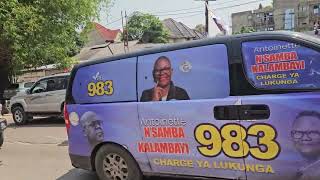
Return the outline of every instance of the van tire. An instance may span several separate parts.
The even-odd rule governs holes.
[[[12,108],[12,111],[13,119],[16,125],[23,125],[27,123],[28,117],[24,110],[21,106],[16,106]]]
[[[95,166],[96,172],[100,180],[109,180],[118,179],[112,177],[123,177],[119,179],[132,180],[142,180],[143,176],[139,167],[137,163],[133,157],[123,148],[119,146],[110,144],[106,144],[99,148],[95,158]],[[112,161],[109,160],[114,160]]]

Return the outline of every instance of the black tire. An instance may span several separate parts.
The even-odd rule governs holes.
[[[95,164],[96,172],[100,180],[113,180],[112,176],[121,177],[126,180],[142,180],[143,176],[139,167],[137,163],[133,157],[123,148],[119,146],[110,144],[106,144],[108,145],[103,145],[98,151],[95,158]],[[110,159],[116,160],[114,162],[110,161]]]
[[[0,147],[3,145],[4,141],[3,133],[1,131],[0,133]]]
[[[13,119],[16,125],[23,125],[27,123],[28,117],[24,110],[21,106],[16,106],[12,108],[12,111]]]

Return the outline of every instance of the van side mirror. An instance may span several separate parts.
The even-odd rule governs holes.
[[[26,89],[25,93],[26,91],[26,94],[31,94],[31,93],[30,89]]]

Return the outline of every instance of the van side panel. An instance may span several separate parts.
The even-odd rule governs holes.
[[[67,109],[71,123],[69,131],[69,153],[74,165],[78,165],[81,168],[90,162],[90,158],[95,158],[92,154],[95,147],[102,143],[114,143],[122,146],[130,152],[137,161],[143,171],[150,171],[147,159],[145,154],[137,153],[137,145],[131,142],[141,141],[141,133],[138,118],[136,84],[136,68],[137,58],[130,58],[119,61],[114,61],[82,67],[77,72],[72,87],[72,95],[76,104],[67,104]],[[77,159],[73,157],[82,157]],[[92,169],[90,167],[86,169]]]
[[[115,143],[121,145],[126,148],[133,156],[139,164],[142,171],[149,172],[150,168],[148,164],[148,160],[145,154],[137,152],[138,148],[136,143],[132,142],[138,142],[142,140],[140,127],[138,119],[137,108],[137,104],[133,102],[131,103],[93,104],[91,105],[69,105],[67,110],[70,114],[74,112],[79,115],[80,121],[84,113],[92,111],[96,113],[98,117],[102,122],[101,126],[104,135],[103,142],[110,142]],[[79,124],[74,124],[70,126],[69,133],[69,153],[72,155],[84,156],[89,158],[95,146],[90,143],[88,138],[84,131],[84,128],[79,121]]]

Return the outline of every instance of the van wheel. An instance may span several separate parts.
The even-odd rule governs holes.
[[[4,140],[3,134],[4,133],[0,132],[0,148],[3,144]]]
[[[13,119],[16,125],[23,125],[27,123],[27,115],[22,107],[18,106],[12,108]]]
[[[95,164],[97,175],[98,175],[100,180],[142,180],[143,176],[139,167],[137,163],[133,158],[127,151],[120,147],[115,145],[111,145],[109,144],[107,145],[103,145],[98,151],[95,158]]]

